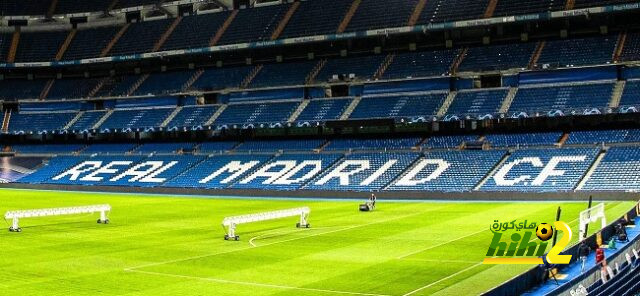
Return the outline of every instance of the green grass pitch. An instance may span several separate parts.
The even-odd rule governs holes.
[[[0,190],[0,215],[9,210],[55,207],[109,203],[113,208],[108,225],[96,224],[97,214],[25,219],[21,221],[22,233],[0,232],[0,295],[432,295],[467,295],[481,293],[532,267],[517,265],[488,266],[480,263],[492,237],[488,227],[494,220],[523,219],[552,222],[557,207],[562,206],[564,220],[570,224],[577,236],[577,216],[587,203],[550,202],[536,203],[512,202],[380,202],[376,212],[362,213],[357,211],[358,201],[332,201],[244,199],[218,199],[106,194]],[[290,208],[309,205],[311,229],[295,229],[296,217],[237,226],[241,241],[224,241],[221,220],[226,216]],[[606,206],[609,219],[617,218],[633,206],[633,202],[608,202]]]

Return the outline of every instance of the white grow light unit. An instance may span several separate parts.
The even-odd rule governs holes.
[[[228,217],[224,218],[222,222],[222,226],[227,228],[227,233],[224,237],[225,241],[230,239],[239,240],[239,236],[235,235],[235,229],[238,224],[242,224],[282,218],[294,216],[299,216],[300,220],[295,226],[299,228],[308,228],[311,226],[307,221],[310,211],[309,207],[302,207],[290,209],[259,213]]]
[[[12,224],[8,230],[12,232],[21,232],[21,228],[19,226],[19,219],[36,217],[55,216],[67,215],[82,214],[100,212],[100,217],[97,221],[97,223],[109,224],[109,220],[106,216],[106,212],[111,211],[111,206],[107,204],[96,205],[72,207],[54,208],[10,211],[6,212],[4,216],[5,220],[12,219]]]

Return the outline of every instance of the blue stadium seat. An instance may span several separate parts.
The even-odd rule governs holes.
[[[94,144],[90,145],[85,149],[80,152],[83,154],[124,154],[133,150],[136,146],[135,144],[127,143],[118,143],[116,144]]]
[[[177,143],[155,143],[143,144],[136,148],[132,153],[139,154],[159,153],[162,154],[170,154],[177,153],[183,150],[192,150],[195,145],[194,143],[179,142]]]
[[[377,1],[375,0],[369,1],[364,0],[358,7],[355,14],[350,21],[346,31],[363,31],[375,29],[406,26],[419,0],[397,0]]]
[[[434,149],[451,149],[460,147],[464,142],[468,142],[477,140],[478,136],[474,135],[452,135],[450,136],[436,136],[430,137],[424,142],[423,147]]]
[[[36,32],[22,33],[21,32],[15,59],[16,62],[44,62],[54,60],[59,49],[69,33],[66,31],[48,31],[46,32]]]
[[[558,111],[565,113],[577,112],[581,114],[585,111],[594,108],[603,108],[607,107],[612,95],[613,89],[613,83],[609,82],[596,82],[584,84],[546,85],[538,85],[530,87],[520,87],[509,109],[509,113],[522,112],[526,112],[530,115],[540,112],[542,113]]]
[[[154,108],[152,109],[117,109],[105,120],[99,128],[102,129],[116,130],[129,129],[139,129],[159,127],[162,122],[166,119],[173,110],[173,108]]]
[[[214,124],[220,125],[231,124],[247,124],[270,123],[285,123],[300,103],[297,101],[287,101],[289,102],[261,103],[246,103],[230,104],[215,121]]]
[[[494,115],[498,113],[502,104],[509,90],[505,88],[501,88],[499,89],[473,90],[469,91],[459,91],[456,95],[453,101],[447,110],[447,114],[459,116],[477,116],[479,117],[487,115]]]
[[[347,150],[351,149],[356,150],[376,150],[380,151],[387,150],[410,149],[417,146],[422,139],[419,137],[405,137],[403,138],[394,138],[372,139],[337,139],[331,140],[328,146],[323,150]]]
[[[215,34],[229,16],[230,12],[228,11],[222,11],[224,12],[202,14],[202,15],[187,16],[183,18],[165,42],[161,48],[161,50],[165,50],[184,49],[208,47]]]
[[[295,139],[297,140],[261,140],[247,141],[236,147],[235,151],[262,151],[275,152],[280,150],[289,151],[310,151],[318,148],[326,141],[319,139],[309,139],[301,140]]]
[[[493,16],[509,16],[525,14],[538,13],[550,11],[554,11],[563,10],[565,2],[564,1],[544,0],[510,0],[508,1],[498,1],[494,12]]]
[[[570,133],[568,138],[565,144],[590,144],[613,143],[635,142],[633,138],[634,134],[638,132],[638,130],[629,130],[621,129],[619,130],[601,130],[579,131],[575,131]]]
[[[485,71],[502,70],[516,68],[523,69],[527,67],[536,47],[536,43],[531,42],[519,43],[483,46],[470,47],[463,59],[458,69],[460,71]]]
[[[344,112],[348,105],[351,103],[352,99],[348,98],[344,98],[342,99],[312,99],[309,103],[299,115],[296,120],[298,122],[317,122],[329,120],[335,120],[339,119]]]
[[[435,0],[431,1],[427,1],[426,5],[421,15],[419,22],[421,24],[438,23],[455,21],[467,19],[478,19],[482,18],[487,8],[489,1],[487,0]]]
[[[581,190],[602,191],[637,191],[640,187],[640,160],[640,147],[612,147],[606,153],[593,173],[584,185]]]
[[[619,105],[621,107],[629,107],[633,106],[640,109],[640,80],[630,80],[625,83],[625,86],[623,92]]]
[[[611,62],[617,39],[613,36],[598,36],[596,37],[577,38],[569,39],[547,41],[537,62],[538,67],[545,65],[549,65],[557,67],[567,67],[600,64],[607,64]]]
[[[280,38],[287,38],[318,35],[325,34],[332,34],[336,32],[343,18],[353,1],[349,0],[333,0],[329,6],[325,1],[314,0],[301,1],[300,5],[289,21],[281,34]]]
[[[385,96],[363,97],[349,117],[353,119],[374,118],[401,118],[424,117],[426,121],[431,117],[436,115],[440,107],[446,98],[447,94],[442,92],[435,93],[427,93],[420,95],[405,95],[401,94]]]
[[[51,131],[62,130],[66,124],[74,118],[76,114],[75,112],[57,112],[37,113],[22,112],[18,113],[13,113],[10,118],[9,127],[9,132],[28,132]]]
[[[107,10],[110,3],[109,1],[97,1],[75,0],[58,0],[56,4],[54,14],[67,14],[89,12],[102,12]]]
[[[33,184],[38,184],[43,183],[48,180],[52,177],[77,164],[84,160],[84,157],[76,156],[59,156],[44,162],[46,164],[34,172],[22,178],[17,181],[18,183]]]
[[[187,107],[183,107],[173,119],[168,123],[167,127],[170,128],[176,127],[180,128],[185,127],[192,127],[201,126],[205,124],[214,114],[219,108],[219,106],[189,106]]]
[[[46,99],[68,99],[87,98],[90,92],[94,89],[101,79],[102,78],[66,78],[64,79],[56,79],[53,84],[48,93]]]
[[[253,66],[240,66],[238,67],[216,68],[207,68],[199,78],[191,85],[190,89],[195,90],[200,90],[205,91],[239,87],[244,78],[248,76]]]
[[[284,4],[280,5],[272,5],[248,9],[241,9],[223,35],[218,44],[229,44],[270,40],[272,34],[282,18],[289,8],[291,4]]]
[[[182,91],[185,84],[193,75],[194,71],[173,71],[175,72],[155,73],[152,74],[135,90],[134,95],[161,94],[167,94],[176,93]]]
[[[0,98],[7,100],[15,100],[19,99],[23,100],[30,99],[38,99],[48,80],[40,79],[31,80],[13,79],[5,79],[0,81]]]
[[[145,21],[137,23],[131,23],[130,25],[124,33],[111,49],[107,56],[115,56],[139,53],[150,52],[155,44],[173,21],[173,19],[160,19],[162,20]]]
[[[552,146],[556,144],[562,135],[562,132],[541,132],[537,133],[525,133],[503,134],[492,134],[486,135],[486,141],[489,142],[492,147],[515,147],[519,146],[523,147],[544,146]]]
[[[92,129],[94,125],[98,123],[98,122],[106,113],[106,111],[87,111],[69,128],[70,130],[81,131]]]
[[[315,78],[316,82],[327,82],[331,80],[333,75],[343,75],[355,74],[356,79],[365,80],[369,80],[373,78],[373,76],[380,66],[385,56],[377,55],[372,56],[358,57],[340,58],[328,59],[324,67],[320,70]]]
[[[206,154],[209,153],[220,153],[226,151],[231,150],[239,143],[232,141],[221,141],[217,142],[206,142],[202,143],[197,147],[198,153]]]
[[[305,84],[305,79],[317,63],[316,61],[304,61],[300,62],[278,63],[264,65],[250,84],[250,87],[264,87],[288,85],[301,85]]]
[[[446,50],[437,50],[402,53],[397,53],[392,62],[383,74],[382,78],[387,79],[420,77],[441,76],[445,75],[449,72],[455,58],[460,53],[459,49],[450,49]]]
[[[45,145],[37,144],[30,145],[23,144],[19,145],[12,145],[11,147],[15,152],[23,154],[70,154],[79,151],[85,146],[81,144],[49,144]]]

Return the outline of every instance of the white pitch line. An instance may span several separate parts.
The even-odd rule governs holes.
[[[170,260],[162,262],[151,263],[137,266],[125,268],[124,270],[127,271],[148,267],[156,266],[198,259],[240,251],[246,250],[259,247],[263,247],[281,243],[303,239],[311,237],[343,231],[387,222],[406,218],[423,214],[430,211],[424,211],[422,212],[416,213],[374,222],[363,224],[351,226],[332,231],[323,232],[289,239],[285,240],[278,241],[254,247],[249,246],[242,248],[214,253],[196,256],[189,257],[180,259]]]
[[[257,245],[252,242],[255,242],[253,241],[258,239],[272,236],[276,236],[280,234],[284,234],[293,233],[300,231],[307,231],[323,229],[336,228],[340,226],[332,226],[330,227],[325,227],[307,228],[303,228],[298,230],[280,231],[281,232],[268,233],[260,235],[253,237],[249,240],[249,244],[253,247],[258,247]]]
[[[251,286],[274,288],[280,289],[295,290],[318,292],[330,293],[337,294],[358,295],[367,296],[389,296],[391,295],[381,294],[365,293],[333,290],[325,289],[308,288],[289,286],[272,284],[238,281],[229,280],[206,277],[202,277],[165,273],[147,271],[135,270],[127,270],[130,272],[140,273],[153,275],[173,277],[188,279],[200,280],[228,284],[233,284]]]
[[[407,258],[403,259],[399,259],[397,260],[410,261],[428,262],[447,263],[459,263],[474,264],[479,262],[477,261],[461,260],[457,260],[437,259],[418,259]]]
[[[412,255],[413,255],[432,249],[448,244],[452,242],[460,240],[464,238],[478,234],[482,232],[487,231],[487,229],[484,229],[479,231],[463,236],[447,241],[441,243],[436,245],[430,246],[426,248],[422,249],[397,257],[396,259],[403,259]]]
[[[480,262],[461,270],[448,276],[424,286],[412,291],[405,294],[402,296],[408,296],[416,293],[430,287],[448,279],[449,279],[462,273],[476,267],[483,264]]]

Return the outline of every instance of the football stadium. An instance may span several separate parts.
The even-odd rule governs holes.
[[[606,0],[0,0],[0,212],[6,223],[0,234],[0,295],[353,295],[376,296],[442,295],[619,295],[640,296],[640,176],[640,1]]]

